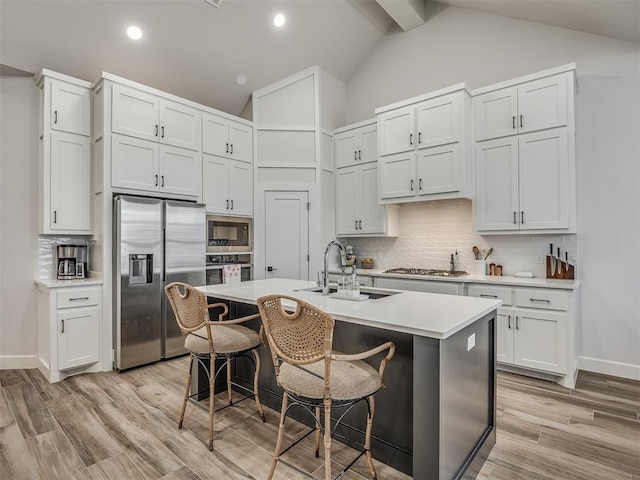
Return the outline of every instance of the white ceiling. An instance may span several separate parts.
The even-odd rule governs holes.
[[[242,112],[253,91],[316,63],[336,77],[347,82],[365,58],[390,29],[397,30],[390,18],[374,0],[222,0],[219,10],[200,0],[0,0],[0,64],[31,72],[47,68],[90,81],[96,80],[105,71],[235,114]],[[503,15],[627,40],[640,43],[640,0],[437,0],[441,4],[486,11]],[[144,33],[143,40],[136,42],[126,38],[125,28],[132,23],[140,26]],[[272,18],[278,11],[286,14],[287,22],[281,30],[274,28]],[[249,76],[246,85],[239,87],[233,82],[238,73]],[[443,6],[428,11],[437,13]]]

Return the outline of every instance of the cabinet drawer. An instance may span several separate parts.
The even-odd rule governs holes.
[[[468,296],[502,300],[504,306],[512,305],[512,289],[507,287],[484,285],[470,285],[468,288]]]
[[[98,305],[100,298],[100,288],[73,288],[75,289],[57,292],[57,302],[56,304],[58,309],[62,309],[85,306]]]
[[[568,310],[570,292],[563,291],[542,289],[516,289],[516,306],[542,309],[559,310]]]

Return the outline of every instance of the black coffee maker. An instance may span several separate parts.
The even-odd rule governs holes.
[[[62,280],[75,279],[77,274],[76,269],[76,263],[77,247],[74,245],[57,245],[57,278]]]

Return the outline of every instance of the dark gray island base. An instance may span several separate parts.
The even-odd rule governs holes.
[[[374,395],[376,404],[372,438],[372,453],[374,458],[412,476],[417,480],[471,479],[476,477],[496,441],[496,376],[495,327],[496,311],[494,310],[444,340],[336,320],[334,339],[334,350],[351,353],[364,351],[387,341],[393,341],[396,346],[395,355],[387,366],[384,375],[386,387]],[[282,398],[282,390],[276,385],[272,360],[268,348],[260,348],[261,369],[259,382],[262,403],[279,412]],[[344,417],[336,436],[346,444],[356,447],[364,441],[366,407],[362,402]],[[239,317],[258,312],[255,305],[218,299],[209,299],[229,304],[232,317]],[[250,386],[252,381],[252,369],[248,362],[240,360],[234,371],[235,380]],[[302,409],[292,409],[290,416],[311,426],[311,416]],[[257,330],[260,328],[260,319],[246,324]],[[371,363],[377,368],[380,358],[374,357]]]

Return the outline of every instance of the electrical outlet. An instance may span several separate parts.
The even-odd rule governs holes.
[[[468,337],[467,340],[467,351],[469,351],[473,348],[474,348],[476,343],[475,340],[475,333],[474,333]]]
[[[543,264],[544,262],[544,254],[538,254],[536,262],[538,264]]]

